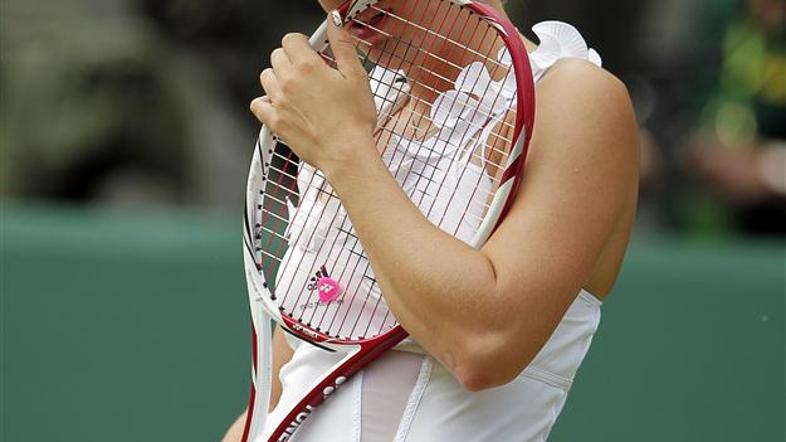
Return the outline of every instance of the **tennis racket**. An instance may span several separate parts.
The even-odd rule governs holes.
[[[367,69],[378,112],[375,140],[386,165],[411,199],[431,222],[475,248],[482,246],[509,210],[518,186],[534,122],[534,85],[526,49],[515,27],[489,5],[467,0],[367,0],[348,2],[340,9],[343,24],[354,37],[359,58]],[[254,330],[252,393],[243,441],[267,435],[270,441],[288,440],[313,410],[358,371],[408,336],[389,310],[345,209],[320,171],[303,162],[264,126],[256,144],[247,184],[244,235],[244,259]],[[340,352],[344,358],[317,380],[280,422],[271,422],[265,427],[270,386],[270,318],[287,333],[329,352]],[[311,46],[334,68],[324,22],[310,38]]]

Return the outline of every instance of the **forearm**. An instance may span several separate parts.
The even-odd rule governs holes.
[[[466,353],[467,335],[481,338],[493,332],[493,313],[488,311],[495,289],[495,274],[491,262],[484,254],[441,230],[428,221],[406,195],[373,149],[358,149],[358,156],[351,161],[325,171],[329,181],[339,196],[365,249],[388,305],[404,328],[429,352],[454,372],[461,371],[459,355]]]

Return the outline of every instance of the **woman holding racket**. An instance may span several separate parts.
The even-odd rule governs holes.
[[[572,26],[554,21],[535,26],[540,45],[524,40],[502,18],[478,29],[484,15],[500,18],[505,12],[501,0],[489,0],[476,7],[449,0],[350,2],[320,0],[328,14],[326,50],[315,50],[317,39],[295,34],[286,35],[260,79],[266,95],[251,102],[252,113],[289,149],[261,148],[260,182],[249,195],[266,194],[248,206],[260,213],[247,219],[248,244],[268,234],[289,243],[287,248],[256,242],[247,256],[262,274],[271,258],[276,268],[256,281],[258,296],[272,298],[284,318],[273,339],[273,380],[269,415],[247,419],[246,438],[309,441],[541,441],[548,436],[599,323],[601,303],[617,278],[635,216],[638,173],[638,130],[626,87],[600,67],[600,57]],[[306,391],[345,356],[324,350],[333,338],[361,341],[373,335],[373,328],[407,330],[389,345],[395,346],[359,371],[335,378],[323,390],[329,401],[292,419],[287,416]],[[244,426],[240,418],[226,439],[239,440]],[[284,231],[269,226],[272,218],[286,218]],[[255,419],[265,419],[264,429],[248,435]],[[285,420],[293,420],[278,434],[271,430]],[[341,252],[333,259],[322,253],[333,247]],[[272,180],[285,194],[269,192]],[[365,299],[353,312],[358,293]],[[293,334],[316,344],[310,345],[293,338]],[[461,24],[443,31],[450,20]]]

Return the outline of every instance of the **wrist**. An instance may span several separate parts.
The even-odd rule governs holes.
[[[344,142],[339,149],[343,150],[347,153],[324,163],[320,168],[328,181],[335,190],[341,194],[341,190],[367,180],[381,169],[386,169],[377,150],[373,139],[369,136],[352,137],[350,141]]]

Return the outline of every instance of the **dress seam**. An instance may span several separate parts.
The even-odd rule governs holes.
[[[522,374],[522,376],[535,380],[560,389],[566,392],[569,391],[572,385],[572,380],[563,376],[558,375],[550,371],[534,366],[529,366]]]
[[[395,435],[394,442],[404,442],[407,437],[413,421],[416,412],[421,402],[424,393],[430,379],[433,365],[431,357],[426,356],[423,360],[416,382],[411,392]]]

